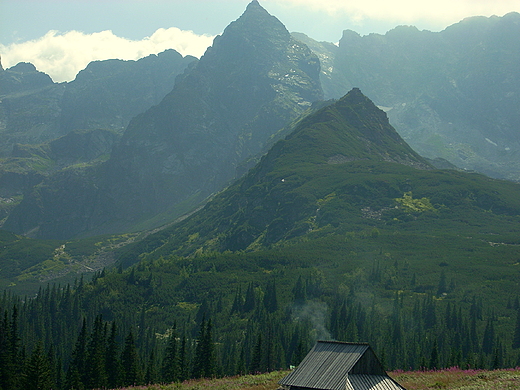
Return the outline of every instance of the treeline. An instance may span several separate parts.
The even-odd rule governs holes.
[[[504,310],[517,318],[514,326],[498,329],[499,317],[477,297],[459,304],[442,298],[442,290],[449,288],[443,275],[435,294],[395,290],[389,298],[369,297],[355,284],[333,288],[319,272],[281,273],[245,284],[235,283],[233,288],[221,288],[220,293],[200,300],[194,295],[181,302],[171,299],[171,307],[183,306],[175,315],[160,306],[157,294],[173,294],[172,290],[165,290],[167,283],[143,265],[124,272],[120,270],[97,274],[89,284],[80,280],[72,286],[48,286],[31,298],[22,298],[5,292],[0,299],[0,389],[90,389],[182,381],[190,378],[211,377],[273,371],[297,365],[317,339],[370,342],[386,369],[441,368],[455,366],[493,369],[520,365],[520,304],[517,298],[509,300]],[[132,300],[118,307],[110,297],[121,290],[113,288],[118,282],[123,284]],[[369,277],[379,279],[376,266]],[[194,294],[186,283],[182,284],[184,291]],[[103,285],[104,296],[95,290]],[[211,268],[204,276],[212,278]]]

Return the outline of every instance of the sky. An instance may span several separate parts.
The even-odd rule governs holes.
[[[20,62],[32,62],[38,70],[48,73],[56,82],[71,81],[90,61],[116,58],[127,60],[134,60],[172,48],[185,55],[200,57],[211,43],[215,35],[220,34],[228,24],[240,17],[250,0],[0,0],[0,52],[2,65],[6,69]],[[318,41],[338,42],[344,30],[351,29],[363,35],[374,33],[382,34],[399,25],[413,25],[422,30],[440,31],[466,17],[475,16],[502,16],[509,12],[520,12],[520,0],[259,0],[260,4],[270,13],[282,21],[290,32],[301,32]]]

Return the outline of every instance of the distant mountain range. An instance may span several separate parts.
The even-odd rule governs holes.
[[[338,47],[329,43],[316,42],[300,33],[295,36],[310,46],[319,55],[322,65],[321,79],[326,98],[339,98],[352,87],[358,87],[378,105],[387,111],[391,122],[403,138],[420,154],[429,158],[443,158],[461,168],[478,171],[494,177],[520,181],[520,109],[520,69],[516,64],[520,63],[520,42],[517,38],[520,34],[520,13],[513,12],[501,17],[470,17],[439,32],[421,31],[411,26],[399,26],[383,35],[371,34],[363,37],[351,30],[344,31]]]
[[[386,112],[398,132],[414,150],[438,167],[456,167],[482,172],[497,178],[520,179],[518,90],[520,50],[514,37],[520,32],[520,14],[512,13],[500,18],[469,18],[438,33],[401,26],[383,35],[373,34],[362,37],[352,31],[345,31],[339,45],[315,41],[301,34],[292,34],[254,0],[239,19],[228,26],[200,60],[169,51],[137,61],[102,61],[92,63],[70,83],[56,84],[28,63],[0,71],[0,131],[6,138],[0,149],[4,156],[0,168],[0,214],[5,229],[39,238],[69,238],[149,229],[172,222],[245,173],[278,140],[291,132],[304,116],[327,104],[319,101],[323,99],[337,99],[356,86]]]

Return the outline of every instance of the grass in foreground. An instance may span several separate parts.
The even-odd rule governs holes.
[[[288,374],[288,371],[277,371],[274,372],[262,374],[220,378],[216,379],[201,379],[185,381],[181,383],[177,383],[162,385],[155,385],[136,387],[124,388],[130,390],[204,390],[275,390],[278,386],[278,381]]]
[[[434,389],[457,390],[507,390],[520,389],[520,367],[515,369],[507,369],[490,371],[478,370],[464,370],[457,368],[427,371],[412,371],[408,372],[402,371],[390,372],[389,375],[407,390],[427,390]],[[124,388],[130,390],[248,390],[275,390],[278,386],[278,381],[286,375],[289,371],[280,371],[256,375],[248,375],[215,379],[209,379],[191,380],[179,383]]]
[[[399,371],[390,373],[393,379],[395,380],[408,390],[446,389],[447,390],[497,390],[520,389],[520,368],[489,371],[479,370],[463,370],[456,367],[450,369],[414,372],[407,372]]]

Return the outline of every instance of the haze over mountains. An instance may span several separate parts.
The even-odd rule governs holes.
[[[520,61],[520,43],[517,38],[520,34],[520,13],[511,13],[501,17],[474,17],[468,18],[437,33],[419,30],[411,26],[399,26],[384,35],[373,34],[362,37],[350,30],[345,30],[338,46],[310,41],[307,37],[299,36],[322,57],[322,83],[327,98],[339,98],[352,87],[358,87],[388,113],[391,122],[407,142],[420,154],[429,158],[441,157],[461,168],[478,171],[494,177],[519,181],[520,163],[519,157],[520,137],[519,133],[520,111],[514,107],[520,107],[520,69],[514,65]]]
[[[56,84],[26,63],[0,72],[2,129],[6,137],[0,182],[3,198],[4,228],[34,237],[61,238],[146,229],[170,222],[191,209],[242,173],[278,138],[286,135],[292,127],[281,130],[320,99],[338,98],[356,86],[387,112],[400,135],[420,154],[432,159],[441,157],[461,168],[480,171],[495,177],[518,179],[519,166],[518,115],[518,42],[509,37],[519,36],[520,14],[512,13],[500,18],[470,18],[439,33],[418,30],[412,27],[399,27],[382,36],[375,34],[362,37],[351,31],[345,31],[338,47],[297,34],[292,37],[281,23],[254,0],[241,17],[231,24],[199,61],[170,51],[135,62],[107,61],[91,63],[72,83]],[[68,136],[57,142],[51,140],[74,131],[82,135]],[[75,145],[85,142],[85,137],[90,140],[81,152]],[[96,129],[96,133],[85,134],[84,129]],[[39,144],[30,147],[16,144]]]

